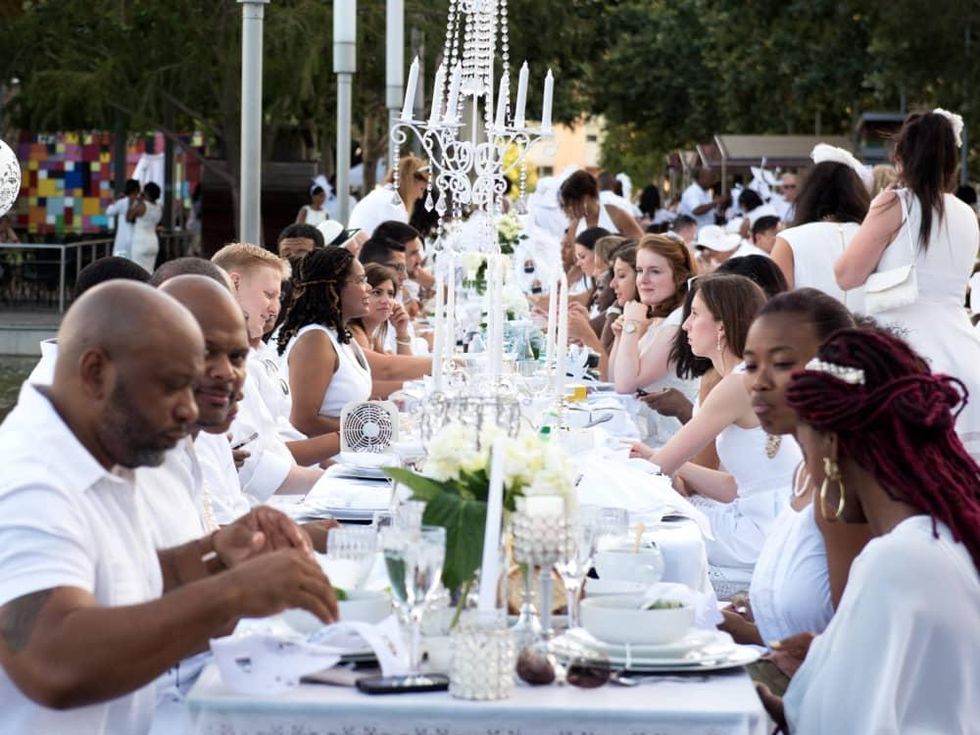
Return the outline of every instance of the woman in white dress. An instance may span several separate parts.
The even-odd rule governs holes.
[[[133,232],[131,249],[132,253],[132,260],[140,265],[150,273],[154,271],[159,249],[159,242],[156,230],[162,216],[162,208],[159,202],[161,192],[159,186],[153,182],[147,182],[139,198],[126,215],[133,223]]]
[[[660,450],[634,444],[633,455],[645,457],[680,482],[675,485],[708,515],[714,539],[706,539],[710,578],[719,597],[725,600],[748,587],[755,564],[773,522],[788,501],[793,470],[800,460],[799,448],[791,437],[767,437],[752,408],[744,376],[739,368],[750,323],[765,303],[765,295],[757,285],[743,276],[722,274],[699,277],[695,282],[691,313],[683,325],[693,354],[709,358],[720,379],[693,417]],[[713,441],[724,472],[690,463],[691,459]]]
[[[295,275],[289,303],[277,339],[282,371],[289,385],[292,401],[290,423],[309,437],[338,432],[341,409],[349,402],[369,400],[372,393],[372,373],[364,354],[347,329],[348,320],[366,315],[369,304],[368,289],[363,265],[345,248],[327,248],[314,251],[302,259]]]
[[[816,164],[806,177],[801,191],[796,200],[796,215],[793,225],[778,234],[770,255],[783,272],[789,289],[809,287],[818,289],[840,301],[852,312],[864,312],[863,290],[858,286],[845,292],[835,280],[833,265],[855,235],[868,210],[869,200],[868,189],[860,174],[864,169],[847,151],[824,144],[814,147],[812,156]]]
[[[389,171],[384,184],[370,192],[356,204],[351,212],[347,227],[352,230],[361,230],[371,235],[381,222],[392,221],[408,223],[417,201],[425,196],[429,183],[429,172],[425,162],[415,156],[410,155],[401,158],[398,165],[398,183],[396,191],[394,171]]]
[[[980,244],[977,216],[970,207],[949,193],[955,184],[958,159],[958,137],[949,113],[934,112],[910,115],[900,133],[895,150],[896,165],[905,188],[881,193],[874,201],[863,225],[834,267],[838,283],[843,289],[862,285],[873,272],[890,270],[913,263],[919,290],[915,302],[873,314],[883,326],[896,326],[912,347],[928,361],[933,372],[951,375],[964,382],[972,398],[957,417],[956,430],[973,459],[980,460],[980,334],[972,327],[963,303]]]
[[[620,207],[613,197],[601,196],[596,180],[590,173],[584,170],[579,170],[574,172],[563,181],[559,190],[559,199],[562,210],[568,218],[571,225],[569,232],[572,238],[587,229],[600,227],[612,233],[618,233],[630,239],[640,239],[644,233],[632,213]]]
[[[697,381],[679,379],[670,360],[670,352],[681,325],[682,304],[688,289],[688,280],[697,273],[689,251],[682,242],[661,235],[644,235],[636,246],[636,288],[639,300],[626,303],[623,307],[623,316],[613,324],[614,340],[610,353],[609,374],[618,393],[631,393],[640,390],[648,394],[674,388],[692,400],[697,392]],[[663,445],[681,426],[676,419],[647,411],[649,429],[646,438],[651,445]]]
[[[797,469],[789,504],[777,518],[758,558],[746,602],[724,611],[724,627],[738,642],[765,645],[803,633],[821,633],[829,622],[844,590],[851,563],[868,539],[868,529],[862,524],[826,524],[812,509],[814,486],[802,463]],[[753,408],[764,430],[771,435],[795,435],[796,416],[786,403],[785,392],[792,375],[816,355],[819,346],[837,330],[855,327],[853,318],[840,302],[816,289],[806,288],[772,297],[749,329],[744,356],[746,373]],[[779,660],[775,662],[785,676],[793,675]]]
[[[297,215],[295,224],[307,224],[315,227],[328,220],[329,215],[325,207],[326,197],[326,193],[321,186],[314,184],[310,190],[311,204],[302,206]]]
[[[964,400],[962,384],[947,376],[932,374],[925,362],[902,341],[881,330],[842,330],[829,339],[808,366],[791,379],[786,399],[799,418],[797,435],[806,457],[806,466],[818,488],[815,511],[844,524],[868,522],[874,536],[854,562],[841,602],[826,631],[815,639],[782,700],[759,690],[771,715],[793,733],[974,733],[980,720],[977,671],[980,648],[980,467],[965,451],[954,430],[954,413]]]

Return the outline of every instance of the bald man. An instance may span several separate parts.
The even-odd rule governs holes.
[[[271,509],[262,509],[206,537],[168,550],[156,551],[143,519],[146,513],[134,468],[159,465],[199,418],[193,390],[203,375],[205,340],[192,314],[169,296],[137,283],[110,282],[91,290],[72,305],[61,325],[54,383],[49,387],[25,386],[16,407],[0,427],[0,639],[0,732],[140,733],[149,730],[154,691],[146,685],[175,662],[204,647],[239,617],[268,615],[290,607],[303,607],[327,622],[337,617],[333,590],[308,552],[308,539]]]

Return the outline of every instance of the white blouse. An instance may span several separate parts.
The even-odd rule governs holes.
[[[824,540],[814,517],[815,507],[812,503],[798,512],[789,504],[775,520],[766,539],[753,572],[749,593],[753,615],[763,641],[767,644],[803,632],[822,633],[833,616],[829,574]]]
[[[900,523],[888,534],[870,541],[853,563],[841,604],[825,632],[814,641],[801,668],[797,671],[784,697],[785,714],[793,735],[836,733],[976,733],[980,717],[980,578],[968,550],[954,541],[947,526],[936,522],[937,539],[930,516],[915,516]]]
[[[844,292],[837,284],[833,269],[834,263],[860,228],[857,223],[820,222],[809,223],[784,230],[778,234],[791,248],[794,260],[794,288],[810,287],[815,288],[835,298],[852,311],[860,313],[864,311],[864,286]]]

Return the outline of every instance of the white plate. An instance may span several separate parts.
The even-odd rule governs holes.
[[[643,673],[693,673],[719,671],[746,666],[758,660],[762,656],[761,652],[749,646],[736,646],[732,653],[722,658],[709,659],[692,665],[664,664],[649,663],[642,660],[632,660],[628,670],[632,672]]]
[[[602,651],[612,659],[624,660],[627,658],[662,661],[689,661],[688,656],[710,647],[709,651],[719,652],[732,649],[734,644],[730,636],[722,631],[693,629],[680,640],[663,644],[625,644],[600,641],[580,627],[567,632],[562,638],[568,637],[570,643],[578,645],[588,650]]]
[[[381,467],[390,466],[397,466],[399,462],[397,455],[386,453],[355,452],[341,452],[335,457],[335,461],[343,465],[360,469],[375,469],[380,470]]]
[[[686,654],[663,657],[640,655],[634,650],[630,656],[619,655],[607,650],[607,657],[611,667],[624,669],[634,672],[697,672],[712,671],[744,666],[759,659],[762,653],[751,647],[732,645],[729,638],[729,645],[711,646],[700,651],[691,651]],[[552,640],[553,650],[560,656],[588,655],[590,650],[599,651],[582,645],[568,644],[567,635]]]

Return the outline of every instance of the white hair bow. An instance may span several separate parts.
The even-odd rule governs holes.
[[[815,164],[829,161],[842,164],[855,171],[869,191],[873,188],[873,178],[871,170],[856,159],[852,153],[842,148],[823,143],[818,143],[811,152],[811,158]]]
[[[964,121],[961,115],[940,108],[936,108],[931,111],[935,114],[943,116],[948,120],[952,127],[954,137],[957,147],[962,147],[962,132],[964,128]]]

